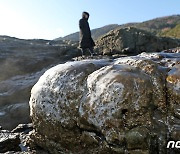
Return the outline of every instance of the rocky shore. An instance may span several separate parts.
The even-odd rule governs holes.
[[[168,140],[178,141],[180,137],[180,100],[180,51],[178,39],[159,38],[144,31],[129,27],[129,28],[113,30],[100,38],[96,41],[96,56],[92,57],[85,56],[81,57],[77,42],[65,41],[31,40],[23,40],[7,37],[0,37],[0,70],[2,75],[0,77],[0,127],[0,153],[40,153],[85,154],[104,153],[157,154],[174,154],[179,153],[179,148],[167,149],[166,147]]]
[[[81,53],[77,46],[78,46],[78,42],[59,40],[61,41],[39,40],[24,40],[10,37],[6,36],[0,36],[0,69],[1,73],[0,78],[0,125],[5,129],[10,130],[14,128],[20,123],[30,123],[28,100],[29,102],[31,88],[38,80],[41,75],[47,70],[52,67],[65,62],[75,60],[79,60],[86,59],[86,57],[78,57]],[[113,59],[126,56],[132,55],[136,55],[141,52],[152,52],[166,50],[174,47],[178,47],[180,41],[177,39],[162,39],[142,30],[139,30],[135,28],[130,27],[128,28],[118,29],[110,32],[100,38],[96,42],[96,53],[100,54],[93,59],[101,59],[108,58]],[[8,123],[5,121],[9,121]]]
[[[67,153],[136,153],[178,153],[179,149],[167,150],[166,145],[168,140],[178,140],[180,131],[179,126],[179,114],[180,74],[180,50],[177,48],[158,53],[145,53],[135,56],[114,58],[105,56],[87,57],[74,58],[74,62],[70,62],[53,67],[44,74],[33,88],[30,101],[32,124],[23,124],[11,131],[5,130],[0,133],[1,137],[0,148],[1,153]]]

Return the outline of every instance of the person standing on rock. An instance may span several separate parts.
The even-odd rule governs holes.
[[[80,39],[79,46],[81,48],[82,56],[86,53],[87,50],[89,52],[92,57],[94,54],[93,47],[94,49],[95,44],[91,36],[91,33],[88,21],[89,17],[89,13],[87,12],[83,12],[82,15],[82,19],[79,20],[80,35]]]

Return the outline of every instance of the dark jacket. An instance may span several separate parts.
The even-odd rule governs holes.
[[[79,41],[80,48],[91,48],[95,46],[95,44],[91,36],[91,32],[90,29],[89,24],[86,18],[82,18],[82,20],[81,18],[79,22],[80,34],[80,43]]]

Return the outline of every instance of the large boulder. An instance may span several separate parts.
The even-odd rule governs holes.
[[[102,67],[110,63],[106,61],[94,61],[74,62],[70,62],[65,64],[61,64],[49,70],[42,76],[37,84],[33,87],[32,92],[32,96],[30,101],[31,115],[33,122],[34,126],[36,126],[36,137],[38,136],[37,140],[41,145],[45,144],[48,146],[43,146],[52,151],[58,151],[56,150],[64,151],[69,150],[78,151],[84,147],[83,143],[81,143],[81,136],[82,132],[80,128],[78,127],[77,122],[81,116],[79,114],[80,102],[83,97],[85,91],[87,91],[86,85],[86,81],[89,74]],[[48,135],[47,140],[43,137],[46,133]]]
[[[107,54],[109,55],[126,53],[124,54],[137,54],[143,52],[156,52],[172,48],[174,48],[180,45],[180,40],[176,39],[166,38],[161,38],[154,35],[146,31],[138,29],[131,27],[127,27],[129,28],[125,28],[113,30],[101,37],[96,41],[96,50],[101,54]]]
[[[33,123],[34,131],[31,135],[31,142],[36,145],[41,147],[52,153],[143,153],[166,153],[166,143],[173,135],[177,138],[177,134],[179,134],[179,87],[180,82],[178,76],[179,65],[174,65],[179,62],[180,57],[178,53],[158,53],[150,54],[144,53],[139,56],[119,58],[113,61],[103,60],[87,60],[62,64],[56,66],[50,69],[43,75],[32,89],[30,101],[31,118]],[[171,117],[175,117],[176,121],[172,121]],[[174,128],[175,133],[172,132],[170,128]]]

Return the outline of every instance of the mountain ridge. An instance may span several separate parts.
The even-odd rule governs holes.
[[[138,22],[128,23],[120,25],[116,24],[112,24],[106,25],[102,27],[94,29],[91,30],[92,36],[95,40],[112,30],[119,28],[133,27],[145,30],[150,32],[158,36],[165,36],[160,34],[166,29],[170,30],[176,27],[176,25],[180,24],[180,15],[176,14],[178,15],[174,15],[159,17],[142,22]],[[75,32],[75,33],[70,34],[66,36],[54,39],[55,40],[65,40],[78,41],[79,39],[79,32]],[[166,37],[174,37],[171,35],[166,35]],[[180,36],[176,37],[174,38],[180,38]],[[178,29],[178,33],[180,30],[180,29]]]

